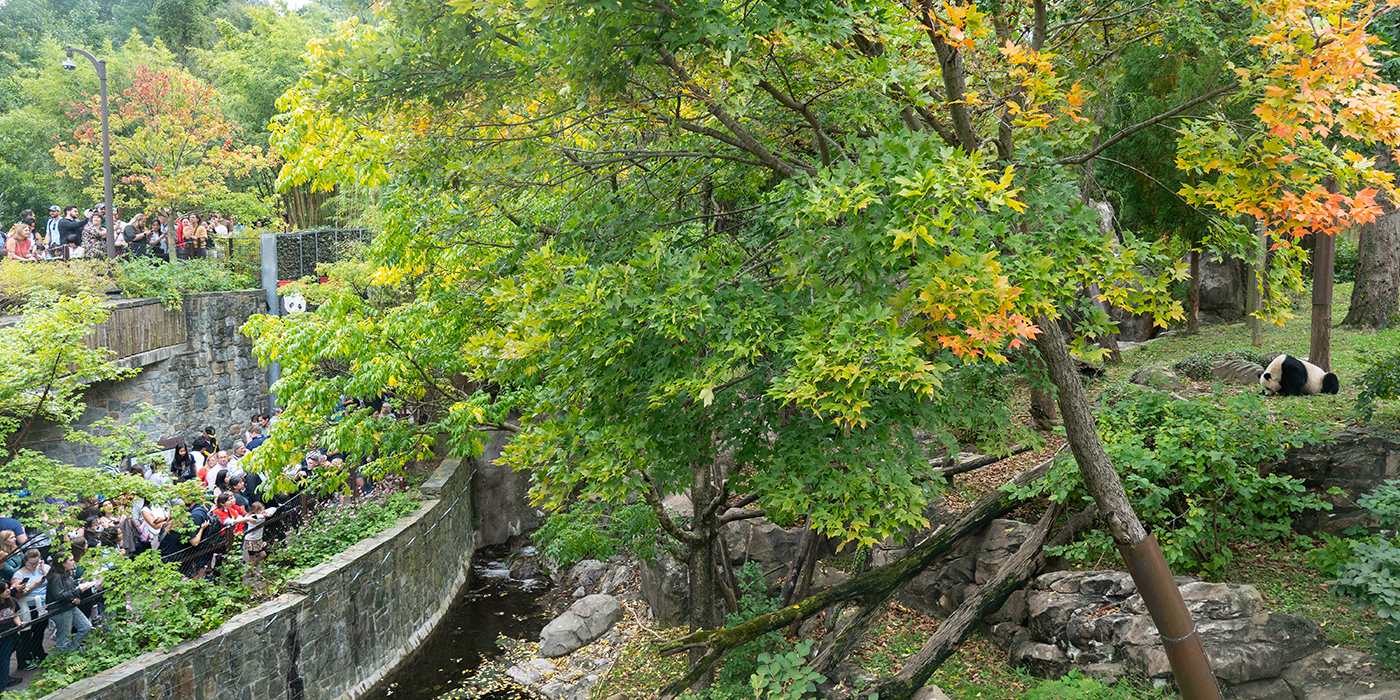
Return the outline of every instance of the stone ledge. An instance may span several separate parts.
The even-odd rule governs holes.
[[[191,352],[187,347],[187,344],[181,343],[151,350],[113,361],[114,366],[134,369],[147,366]]]

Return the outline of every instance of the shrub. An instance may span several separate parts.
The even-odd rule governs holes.
[[[1213,367],[1222,360],[1236,359],[1248,361],[1264,366],[1268,365],[1268,359],[1255,351],[1247,349],[1239,349],[1230,351],[1196,353],[1183,358],[1172,365],[1172,369],[1195,380],[1201,381],[1210,379]]]
[[[1145,700],[1149,698],[1161,698],[1176,697],[1165,688],[1149,690],[1139,688],[1125,682],[1120,682],[1110,687],[1097,680],[1083,675],[1078,669],[1074,669],[1064,676],[1055,680],[1040,680],[1025,693],[1022,700]]]
[[[1355,270],[1359,257],[1359,250],[1358,243],[1343,236],[1336,236],[1334,260],[1334,281],[1340,283],[1355,282]]]
[[[1358,354],[1358,360],[1368,367],[1355,382],[1361,389],[1356,401],[1356,409],[1363,420],[1370,421],[1374,414],[1376,401],[1400,398],[1400,351],[1378,358],[1364,354]]]
[[[295,572],[321,564],[363,539],[374,535],[392,526],[397,519],[417,509],[419,505],[418,495],[415,491],[379,494],[355,504],[338,505],[330,504],[314,512],[310,519],[283,543],[268,561],[288,568]]]
[[[1324,538],[1326,545],[1311,555],[1311,559],[1325,568],[1335,567],[1336,579],[1329,583],[1338,586],[1337,592],[1363,604],[1374,605],[1378,616],[1387,623],[1375,634],[1376,656],[1383,664],[1393,667],[1400,665],[1400,538],[1372,535],[1360,540],[1343,541],[1338,538]],[[1400,480],[1389,480],[1357,500],[1358,504],[1375,514],[1384,528],[1400,527]]]
[[[1236,539],[1278,539],[1289,536],[1293,516],[1305,510],[1331,508],[1317,496],[1306,493],[1302,480],[1275,474],[1259,475],[1258,463],[1281,458],[1287,447],[1317,441],[1320,430],[1288,432],[1266,414],[1262,397],[1252,394],[1187,402],[1157,391],[1125,386],[1104,393],[1108,404],[1098,416],[1098,426],[1110,459],[1118,470],[1136,512],[1157,537],[1170,565],[1213,573],[1228,564],[1232,555],[1226,543]],[[1072,459],[1058,460],[1048,475],[1024,494],[1047,492],[1053,500],[1081,507],[1090,501]],[[1059,553],[1087,565],[1104,556],[1113,556],[1113,542],[1106,532],[1097,530]]]
[[[179,308],[184,292],[230,291],[253,288],[257,286],[256,281],[250,274],[236,272],[221,259],[178,260],[172,263],[150,258],[138,258],[120,261],[115,272],[115,281],[120,290],[128,297],[157,297],[168,308]]]
[[[644,561],[654,563],[657,555],[661,530],[654,513],[648,505],[640,503],[609,508],[603,503],[583,502],[549,516],[543,526],[531,537],[546,561],[563,572],[582,558],[604,560],[624,550]]]
[[[51,290],[63,296],[76,296],[82,294],[91,294],[100,297],[116,289],[110,278],[112,263],[104,259],[84,259],[68,262],[20,262],[10,261],[0,262],[0,314],[17,313],[35,291],[42,289]]]

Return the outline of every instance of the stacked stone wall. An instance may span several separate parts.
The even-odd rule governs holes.
[[[259,290],[186,294],[183,303],[187,337],[186,344],[161,348],[122,361],[141,370],[139,374],[120,381],[95,383],[84,396],[88,408],[74,427],[82,429],[108,416],[124,422],[144,406],[155,408],[158,417],[146,426],[151,440],[178,438],[192,439],[206,426],[215,426],[222,445],[231,446],[234,440],[240,439],[251,417],[268,409],[268,387],[265,370],[259,367],[252,353],[252,341],[237,331],[253,315],[267,312],[265,293]],[[65,441],[57,426],[45,425],[36,432],[33,448],[57,460],[82,466],[95,466],[100,458],[95,448]]]
[[[296,580],[286,594],[236,616],[213,631],[164,652],[147,654],[46,696],[46,700],[353,700],[363,695],[406,658],[434,628],[466,582],[476,543],[470,490],[476,463],[447,460],[421,488],[425,499],[417,511],[399,520],[393,528],[359,543]]]

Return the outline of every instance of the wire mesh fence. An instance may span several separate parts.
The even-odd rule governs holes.
[[[287,281],[315,275],[317,263],[334,263],[339,260],[350,243],[368,244],[371,239],[371,230],[362,228],[347,229],[326,229],[277,234],[275,238],[277,279]]]

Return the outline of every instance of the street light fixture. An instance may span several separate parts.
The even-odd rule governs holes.
[[[85,57],[93,64],[99,80],[100,92],[100,114],[102,130],[104,191],[106,235],[106,251],[109,258],[116,258],[114,215],[109,124],[106,63],[85,50],[71,46],[65,46],[66,59],[61,66],[68,71],[75,71],[77,66],[72,57],[76,53]]]

